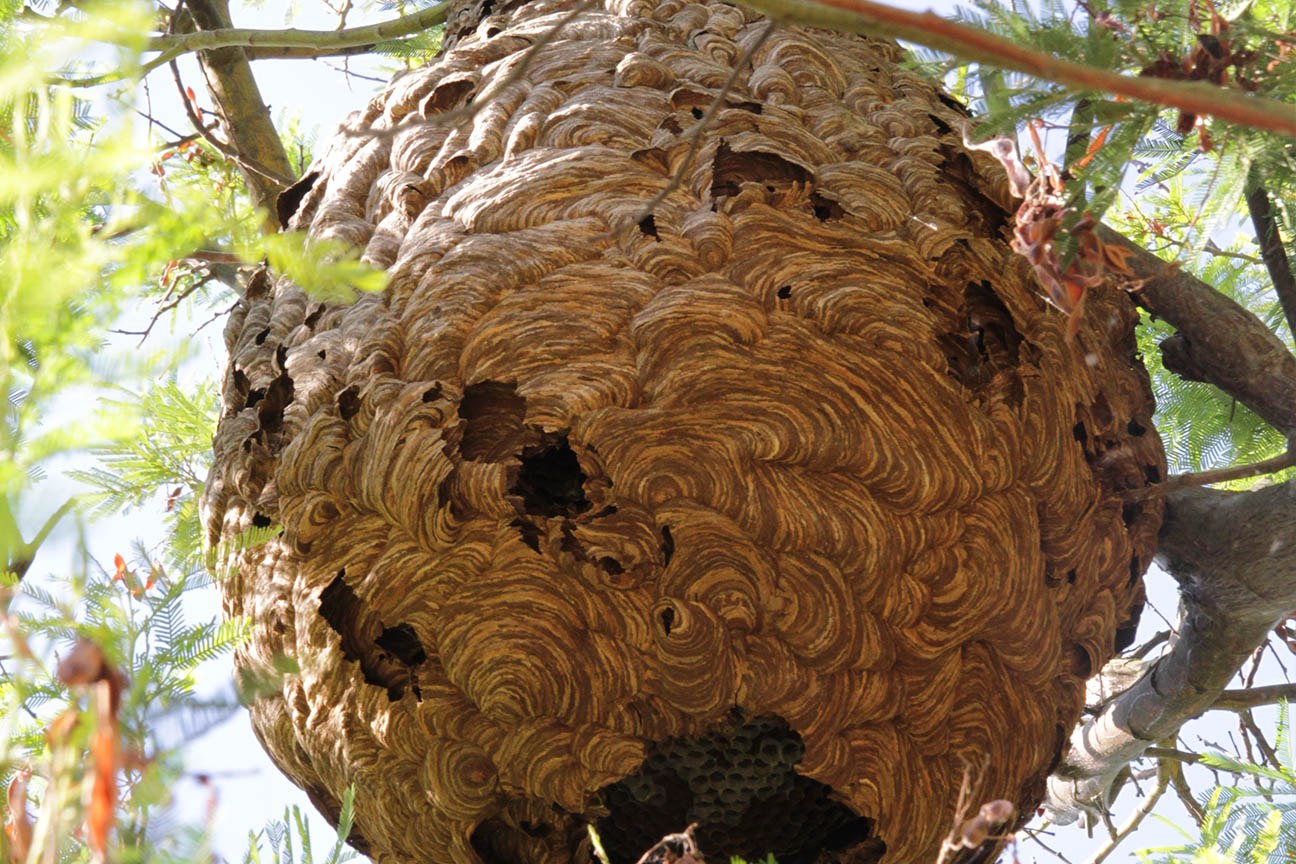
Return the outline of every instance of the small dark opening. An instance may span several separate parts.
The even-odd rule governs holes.
[[[256,388],[258,389],[253,389],[248,392],[245,407],[253,407],[265,397],[265,388]]]
[[[929,113],[928,116],[934,125],[939,135],[951,132],[951,127],[934,114]]]
[[[662,541],[660,547],[663,559],[663,566],[669,565],[675,550],[675,543],[669,526],[661,526],[661,533]]]
[[[516,519],[510,523],[511,527],[517,528],[522,542],[534,551],[538,553],[540,550],[540,531],[538,527],[530,522],[522,519]]]
[[[1159,467],[1154,465],[1144,466],[1144,474],[1150,483],[1155,483],[1160,482],[1161,478]]]
[[[1126,427],[1129,434],[1136,437],[1144,435],[1147,432],[1146,428],[1135,420],[1130,420]]]
[[[1087,650],[1079,644],[1071,644],[1069,648],[1069,668],[1072,674],[1079,678],[1087,680],[1092,673],[1092,661]]]
[[[702,119],[704,116],[704,111],[698,107],[694,107],[690,109],[690,112],[695,119]]]
[[[675,609],[668,607],[659,612],[659,619],[665,635],[669,636],[673,627],[675,619]]]
[[[276,197],[276,212],[281,228],[286,229],[299,208],[301,203],[320,176],[320,171],[312,171],[306,174],[295,183]]]
[[[1074,585],[1077,580],[1077,571],[1074,569],[1070,569],[1067,574],[1067,580],[1068,584]]]
[[[784,285],[777,289],[776,295],[780,299],[790,299],[792,292],[792,285]]]
[[[316,354],[321,360],[326,359],[326,350],[321,350]]]
[[[1130,577],[1127,586],[1131,586],[1141,578],[1142,574],[1142,567],[1138,556],[1131,557],[1129,571]]]
[[[815,218],[821,222],[842,218],[846,213],[839,204],[814,193],[809,198]]]
[[[353,385],[338,393],[337,400],[340,417],[345,420],[349,420],[355,416],[359,411],[361,406],[361,400],[358,394],[358,388]]]
[[[599,564],[600,568],[610,575],[619,575],[625,572],[624,566],[611,557],[605,556],[599,559]]]
[[[283,413],[287,406],[292,402],[294,393],[294,382],[285,370],[266,389],[264,398],[257,407],[260,428],[267,432],[277,432],[282,429]],[[279,349],[286,357],[286,349]]]
[[[268,327],[258,333],[254,340],[256,345],[262,345],[272,330]]]
[[[1142,505],[1136,502],[1131,502],[1124,505],[1122,509],[1122,519],[1126,529],[1130,528],[1142,513]]]
[[[256,528],[268,528],[272,523],[272,519],[269,517],[257,511],[253,516],[251,522],[252,526]]]
[[[442,394],[442,386],[439,382],[422,394],[422,402],[426,404],[441,398]]]
[[[579,461],[565,435],[559,437],[551,444],[524,449],[517,480],[511,491],[522,499],[524,513],[543,517],[574,516],[584,512],[591,506],[585,495],[584,484],[587,478],[580,467]]]
[[[1088,435],[1083,421],[1078,421],[1073,428],[1073,435],[1076,440],[1083,445],[1087,442]]]
[[[428,660],[427,655],[413,628],[408,624],[402,623],[389,628],[385,628],[375,640],[376,645],[392,654],[396,659],[409,666],[419,666]]]
[[[639,221],[638,228],[642,233],[655,239],[660,240],[656,227],[654,216],[650,214]]]
[[[304,323],[308,328],[313,329],[322,315],[326,308],[325,304],[321,304],[317,306],[313,312],[305,318]]]

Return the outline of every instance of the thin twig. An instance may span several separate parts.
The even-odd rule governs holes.
[[[1020,828],[1020,831],[1026,834],[1031,840],[1037,844],[1047,852],[1055,857],[1064,864],[1072,864],[1072,862],[1061,852],[1044,843],[1040,838],[1044,831],[1027,827]]]
[[[1199,826],[1203,824],[1205,819],[1205,814],[1188,783],[1183,768],[1183,763],[1174,760],[1164,763],[1170,774],[1170,785],[1185,808]]]
[[[1153,810],[1170,783],[1170,772],[1162,761],[1158,766],[1157,783],[1153,790],[1133,812],[1123,825],[1115,832],[1110,841],[1101,848],[1089,859],[1088,864],[1100,864],[1112,854],[1122,841],[1135,831],[1142,822]]]
[[[1282,764],[1276,752],[1256,723],[1249,708],[1238,712],[1239,722],[1247,733],[1253,738],[1263,757],[1264,763],[1275,768],[1280,768]]]
[[[1150,747],[1144,752],[1145,756],[1162,760],[1169,760],[1180,763],[1195,764],[1201,760],[1200,755],[1180,750],[1175,747]]]
[[[294,178],[286,178],[242,155],[231,145],[219,139],[211,133],[212,127],[204,125],[190,100],[176,61],[170,61],[169,65],[187,115],[192,125],[205,141],[223,155],[234,162],[241,168],[280,185],[290,185]]]
[[[1246,201],[1263,261],[1279,300],[1290,329],[1296,334],[1296,275],[1280,234],[1272,203],[1264,187],[1258,183],[1246,194]],[[1253,173],[1252,181],[1257,180]]]
[[[1197,82],[1184,82],[1145,76],[1133,76],[1069,61],[1030,49],[1023,44],[928,12],[915,12],[891,7],[871,0],[742,0],[742,4],[784,22],[902,39],[996,67],[1018,71],[1082,91],[1110,93],[1196,115],[1211,116],[1246,126],[1296,137],[1296,114],[1289,105],[1277,100],[1250,96],[1240,91]]]
[[[636,225],[653,214],[654,210],[671,194],[680,187],[701,146],[702,134],[719,110],[740,74],[755,54],[777,27],[777,21],[771,19],[754,41],[746,47],[734,65],[716,96],[711,102],[703,116],[683,136],[690,141],[690,145],[680,166],[673,174],[670,180],[630,221]]]
[[[1135,491],[1130,497],[1140,499],[1162,495],[1180,489],[1254,477],[1273,473],[1296,466],[1296,447],[1290,447],[1287,451],[1277,456],[1255,463],[1199,472],[1192,472],[1172,476],[1163,481]]]

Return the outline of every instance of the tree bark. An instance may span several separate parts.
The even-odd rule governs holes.
[[[1085,719],[1072,734],[1070,753],[1051,779],[1045,807],[1054,822],[1069,823],[1082,813],[1096,813],[1106,806],[1106,793],[1119,770],[1159,740],[1174,735],[1183,724],[1212,707],[1241,663],[1296,604],[1296,483],[1291,482],[1243,493],[1203,488],[1179,490],[1167,496],[1167,509],[1157,559],[1180,584],[1182,602],[1180,624],[1167,652],[1148,664],[1134,684],[1106,703],[1097,714]]]
[[[199,52],[199,60],[207,80],[209,91],[219,110],[223,129],[239,163],[254,205],[268,214],[267,225],[274,226],[275,199],[294,179],[292,167],[260,92],[243,48],[228,47]],[[228,29],[232,27],[227,0],[187,0],[187,15],[182,9],[176,16],[175,27],[182,32]]]

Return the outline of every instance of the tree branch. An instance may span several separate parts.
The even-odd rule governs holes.
[[[1280,235],[1271,202],[1265,188],[1257,182],[1246,194],[1247,205],[1263,260],[1291,331],[1296,335],[1296,273],[1293,269]]]
[[[340,30],[258,29],[234,28],[228,24],[215,28],[157,36],[147,41],[146,50],[162,52],[159,60],[164,62],[187,53],[227,48],[244,48],[246,59],[288,58],[308,58],[369,52],[378,43],[412,35],[444,22],[452,3],[448,0],[406,16],[370,25]]]
[[[1211,707],[1214,710],[1240,711],[1275,703],[1281,700],[1296,701],[1296,684],[1282,684],[1242,689],[1223,691]]]
[[[1176,328],[1177,333],[1160,344],[1166,368],[1187,379],[1212,383],[1247,406],[1290,439],[1296,436],[1296,360],[1280,339],[1254,314],[1199,279],[1156,257],[1106,226],[1098,226],[1098,235],[1102,242],[1119,246],[1131,252],[1126,262],[1143,285],[1133,292],[1134,301]]]
[[[1207,84],[1130,76],[1077,63],[1032,50],[1013,41],[941,17],[931,12],[913,12],[866,0],[740,0],[744,4],[776,20],[843,31],[902,39],[971,60],[1022,72],[1079,90],[1109,93],[1194,114],[1210,116],[1255,128],[1296,137],[1296,115],[1289,104]]]
[[[1070,751],[1050,780],[1045,806],[1054,822],[1068,823],[1083,813],[1105,812],[1107,788],[1120,770],[1158,741],[1172,737],[1184,723],[1214,706],[1238,667],[1296,605],[1296,482],[1240,493],[1204,488],[1181,489],[1166,496],[1166,514],[1157,555],[1163,566],[1179,581],[1182,601],[1180,623],[1167,652],[1147,665],[1146,672],[1073,731]]]
[[[293,170],[245,55],[240,48],[226,47],[204,52],[198,56],[212,96],[218,107],[225,134],[247,183],[254,205],[268,214],[265,224],[266,231],[276,231],[275,198],[293,179]],[[231,28],[227,0],[188,0],[185,11],[179,11],[173,16],[172,29],[194,37]]]
[[[1243,479],[1273,473],[1296,466],[1296,445],[1291,445],[1284,453],[1256,463],[1231,466],[1224,468],[1174,475],[1162,482],[1153,484],[1137,491],[1133,497],[1140,498],[1155,497],[1179,489]]]

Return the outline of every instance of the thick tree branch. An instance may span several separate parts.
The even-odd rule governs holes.
[[[1290,329],[1296,335],[1296,275],[1281,238],[1271,202],[1264,187],[1257,183],[1247,192],[1246,200],[1262,258],[1280,302]]]
[[[228,24],[216,28],[158,36],[149,40],[145,50],[161,52],[161,56],[152,62],[156,64],[191,52],[230,48],[244,48],[247,59],[286,58],[306,58],[364,53],[379,43],[409,36],[443,23],[451,6],[451,2],[443,2],[406,16],[370,25],[339,30],[259,29],[234,28]]]
[[[1146,665],[1143,675],[1078,726],[1071,736],[1071,750],[1051,779],[1045,806],[1054,822],[1071,822],[1081,813],[1097,814],[1105,809],[1105,796],[1113,778],[1129,762],[1141,756],[1156,742],[1173,736],[1183,724],[1217,704],[1228,681],[1278,621],[1296,607],[1296,482],[1290,482],[1245,493],[1199,488],[1177,490],[1166,497],[1166,516],[1157,556],[1163,565],[1180,583],[1182,604],[1179,628],[1164,655]]]
[[[947,19],[930,12],[918,13],[864,0],[740,0],[744,4],[776,20],[843,31],[902,39],[952,54],[959,57],[1025,73],[1082,91],[1109,93],[1194,114],[1210,116],[1251,127],[1296,136],[1296,115],[1289,104],[1207,84],[1126,75],[1069,61],[1024,47],[1016,42]]]
[[[199,57],[212,97],[218,106],[224,132],[245,177],[254,205],[270,215],[266,223],[267,230],[274,230],[275,198],[293,181],[293,170],[250,67],[249,61],[241,48],[226,47],[203,52]],[[206,32],[229,29],[231,25],[227,0],[188,0],[183,11],[176,14],[172,28],[196,36]]]
[[[1178,332],[1161,344],[1165,367],[1189,380],[1209,382],[1236,398],[1289,438],[1296,437],[1296,360],[1279,338],[1252,313],[1201,280],[1159,259],[1104,225],[1097,229],[1102,242],[1118,245],[1132,252],[1126,262],[1143,284],[1133,295],[1136,302],[1154,315],[1170,323]]]

